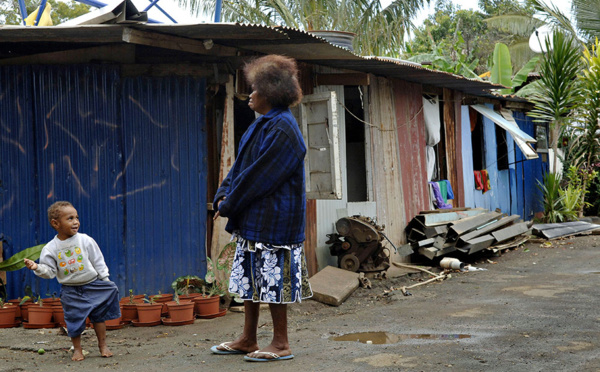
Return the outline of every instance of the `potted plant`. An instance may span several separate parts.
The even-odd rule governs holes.
[[[168,313],[168,308],[166,304],[167,302],[172,301],[173,297],[173,294],[163,294],[159,291],[158,295],[151,296],[156,299],[155,300],[156,303],[160,303],[163,305],[162,308],[161,315],[165,317]]]
[[[5,302],[4,298],[0,298],[0,328],[4,328],[13,327],[17,325],[16,318],[16,312],[17,306]]]
[[[120,305],[121,305],[122,319],[123,322],[130,322],[138,318],[137,308],[136,304],[142,302],[143,302],[143,294],[140,299],[140,297],[133,294],[133,290],[131,288],[129,291],[129,297],[127,297],[127,303],[125,303],[122,298]]]
[[[43,300],[38,296],[38,300],[33,304],[28,306],[28,317],[29,315],[28,325],[34,328],[47,327],[54,326],[54,323],[52,323],[53,307],[51,306],[44,306]]]
[[[193,298],[201,295],[201,289],[204,284],[205,286],[205,281],[197,276],[193,275],[187,275],[176,278],[171,285],[175,293],[179,296],[180,300],[190,300]]]
[[[134,320],[134,325],[143,325],[147,326],[156,325],[160,323],[162,310],[162,304],[155,302],[157,296],[153,296],[143,300],[146,302],[136,304],[138,315],[138,320],[136,323]]]
[[[172,323],[172,324],[193,321],[194,319],[194,309],[195,305],[192,301],[188,300],[180,300],[179,296],[176,293],[174,296],[174,301],[167,302],[168,312],[169,317],[168,320],[163,320],[163,324]]]

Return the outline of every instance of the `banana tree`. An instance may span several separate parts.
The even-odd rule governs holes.
[[[493,55],[490,81],[494,83],[501,84],[510,88],[500,90],[500,94],[511,94],[526,81],[529,73],[534,70],[538,63],[540,58],[537,56],[532,57],[517,73],[514,77],[512,73],[513,69],[511,59],[511,57],[508,46],[502,43],[496,43]]]

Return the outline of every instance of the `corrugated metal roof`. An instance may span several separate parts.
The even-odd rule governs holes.
[[[218,46],[231,47],[247,51],[268,54],[274,53],[288,55],[300,61],[401,79],[417,83],[458,90],[471,95],[504,99],[490,93],[490,89],[502,88],[503,86],[448,73],[429,69],[410,62],[380,57],[363,57],[328,42],[307,32],[286,27],[273,27],[261,25],[229,23],[203,23],[186,25],[146,24],[126,25],[112,24],[60,27],[39,27],[5,26],[0,27],[0,63],[4,59],[47,52],[118,43],[123,45],[126,33],[132,30],[141,32],[150,37],[162,35],[198,41],[211,40]],[[216,48],[204,52],[219,58],[228,58],[221,54],[223,49]],[[136,55],[136,62],[144,64],[144,55]]]

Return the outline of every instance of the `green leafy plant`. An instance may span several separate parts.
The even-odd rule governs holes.
[[[0,271],[13,271],[21,269],[25,267],[24,260],[26,258],[34,261],[39,259],[42,249],[46,244],[42,244],[28,248],[16,253],[12,256],[6,260],[0,263]]]
[[[204,280],[197,276],[193,275],[187,275],[185,276],[181,276],[177,278],[172,282],[171,286],[176,294],[181,295],[188,295],[192,293],[202,293],[202,286],[206,284]]]
[[[156,302],[160,297],[160,295],[159,295],[150,296],[144,295],[148,297],[144,298],[144,302],[151,304],[155,304]]]
[[[534,70],[539,61],[539,57],[536,56],[530,59],[517,73],[513,78],[512,74],[513,68],[508,46],[502,43],[496,43],[492,58],[492,67],[490,80],[494,83],[501,84],[511,88],[504,89],[500,89],[500,93],[505,94],[511,94],[526,81],[529,73]]]
[[[538,180],[538,188],[542,191],[544,210],[544,222],[549,222],[551,223],[560,222],[564,220],[562,205],[562,200],[563,198],[560,194],[560,176],[553,173],[547,173],[543,178],[543,183]]]

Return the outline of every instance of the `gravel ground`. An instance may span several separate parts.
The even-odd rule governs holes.
[[[292,360],[267,363],[248,363],[239,355],[212,355],[208,349],[213,345],[234,339],[241,330],[244,314],[230,311],[223,317],[212,319],[197,319],[194,324],[185,326],[128,327],[108,332],[109,346],[116,356],[112,358],[101,358],[96,346],[94,331],[88,328],[81,343],[89,353],[84,362],[71,362],[69,353],[70,339],[57,329],[41,330],[18,328],[0,329],[0,371],[62,371],[82,368],[86,370],[169,371],[211,370],[220,371],[289,371],[300,368],[304,371],[510,371],[600,371],[599,320],[600,237],[590,235],[557,241],[548,246],[538,241],[504,252],[499,256],[460,257],[483,271],[452,272],[448,279],[409,290],[412,296],[405,296],[397,289],[424,281],[430,275],[396,270],[385,280],[373,279],[371,289],[360,288],[341,306],[333,307],[310,300],[289,307],[289,327],[291,348],[296,357]],[[259,343],[266,346],[270,341],[272,326],[268,310],[261,311]],[[363,341],[334,341],[339,336]],[[46,351],[42,356],[36,352],[41,347]],[[369,332],[366,336],[348,334]]]

